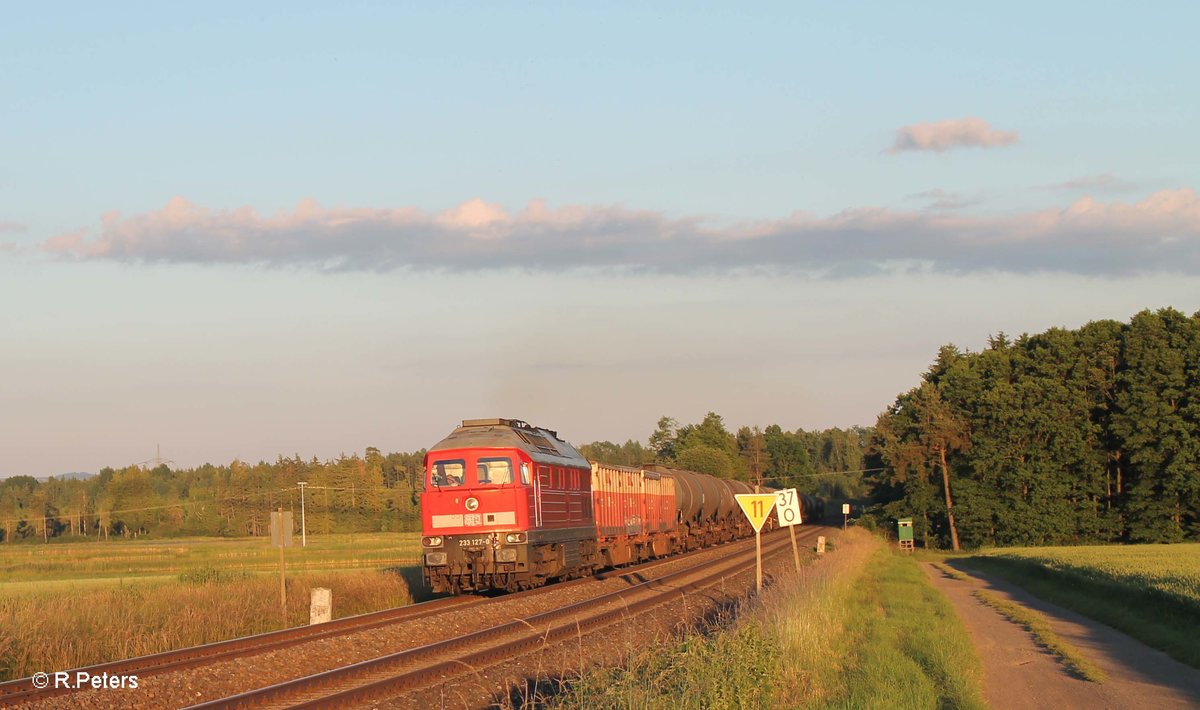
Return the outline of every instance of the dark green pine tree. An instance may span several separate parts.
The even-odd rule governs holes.
[[[1144,311],[1133,317],[1122,343],[1123,370],[1119,373],[1115,410],[1112,417],[1112,429],[1128,462],[1128,487],[1123,508],[1126,515],[1128,539],[1138,542],[1179,542],[1196,524],[1196,501],[1200,491],[1200,434],[1195,417],[1195,364],[1188,359],[1196,354],[1197,322],[1170,308],[1155,312]]]
[[[876,427],[880,452],[885,462],[892,469],[897,480],[906,484],[914,478],[940,485],[944,506],[940,512],[944,515],[951,548],[958,551],[961,547],[955,516],[954,496],[956,490],[952,485],[951,464],[956,455],[970,448],[971,441],[967,422],[943,397],[937,385],[928,380],[920,386],[899,397],[894,405],[880,417]],[[921,484],[913,482],[918,489],[925,489]]]

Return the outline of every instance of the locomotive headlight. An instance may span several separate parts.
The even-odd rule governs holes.
[[[443,538],[440,536],[428,536],[422,538],[422,545],[425,547],[440,547],[443,543]]]
[[[524,543],[528,540],[526,534],[522,532],[517,532],[515,533],[508,533],[505,539],[508,544],[515,544]]]

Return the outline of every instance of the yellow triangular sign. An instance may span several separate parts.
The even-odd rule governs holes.
[[[775,495],[771,493],[762,493],[760,494],[736,494],[735,498],[757,533],[760,531],[775,504]]]

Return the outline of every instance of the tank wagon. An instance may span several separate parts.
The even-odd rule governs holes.
[[[428,451],[425,458],[426,487],[421,496],[424,581],[436,592],[528,589],[552,580],[589,575],[602,568],[648,560],[753,534],[733,496],[753,491],[747,484],[660,465],[629,467],[590,462],[553,430],[532,426],[518,419],[468,419]]]

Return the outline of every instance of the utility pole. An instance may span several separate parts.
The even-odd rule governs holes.
[[[290,541],[291,531],[290,527],[285,530],[283,526],[284,522],[284,518],[282,505],[279,505],[278,514],[279,525],[273,526],[278,532],[279,551],[280,559],[280,589],[282,628],[287,628],[287,615],[284,548]]]
[[[306,531],[305,508],[305,488],[308,482],[304,481],[301,481],[296,483],[300,489],[301,494],[302,512],[301,510],[302,533],[302,547],[306,547]]]

